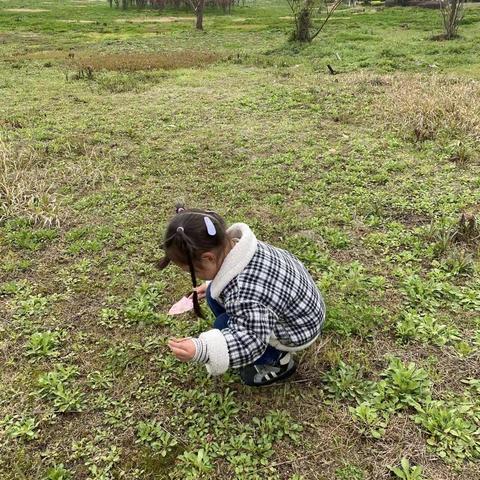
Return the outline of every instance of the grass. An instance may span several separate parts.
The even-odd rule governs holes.
[[[478,223],[480,215],[479,149],[480,69],[478,54],[480,9],[469,5],[458,39],[446,43],[430,40],[442,28],[438,11],[372,7],[340,10],[317,41],[305,47],[287,42],[291,21],[286,5],[263,0],[237,7],[231,16],[208,10],[203,34],[194,31],[190,13],[110,10],[106,2],[63,1],[58,3],[6,0],[0,7],[0,347],[0,479],[198,479],[364,479],[419,478],[439,480],[479,478],[479,377],[480,320]],[[177,199],[218,210],[230,221],[247,221],[260,238],[293,251],[307,265],[326,297],[329,315],[321,341],[300,356],[299,373],[287,384],[256,391],[241,386],[233,373],[211,380],[201,368],[176,362],[166,348],[167,337],[198,334],[213,321],[165,315],[169,306],[190,288],[188,277],[172,267],[161,273],[156,268],[163,230]],[[327,63],[340,73],[328,75]]]

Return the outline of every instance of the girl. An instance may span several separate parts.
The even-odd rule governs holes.
[[[208,304],[216,318],[212,329],[203,333],[197,338],[171,339],[168,344],[175,356],[182,361],[193,361],[205,364],[209,374],[219,375],[231,368],[239,369],[240,376],[245,385],[262,386],[287,378],[294,373],[296,366],[290,352],[302,350],[311,345],[318,337],[325,317],[324,301],[313,280],[301,262],[290,253],[258,241],[247,224],[237,223],[227,229],[225,222],[219,215],[210,211],[177,207],[177,214],[168,225],[164,241],[165,257],[160,263],[160,268],[165,268],[171,261],[190,274],[194,289],[193,300],[196,315],[202,316],[198,300],[206,296]],[[211,282],[196,289],[197,277]]]

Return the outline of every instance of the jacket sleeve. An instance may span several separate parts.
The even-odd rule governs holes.
[[[270,309],[259,303],[251,301],[225,306],[229,317],[227,328],[220,330],[211,330],[200,335],[200,339],[206,343],[208,352],[207,370],[213,375],[223,374],[228,368],[238,368],[252,363],[265,352],[270,337],[277,319],[275,315]]]

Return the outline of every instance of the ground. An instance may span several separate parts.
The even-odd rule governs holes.
[[[480,274],[479,265],[480,163],[480,9],[469,5],[457,39],[445,43],[431,39],[442,30],[438,11],[405,8],[359,7],[339,11],[311,46],[288,43],[292,21],[286,2],[245,2],[228,15],[207,10],[204,33],[194,31],[189,11],[160,12],[110,9],[107,2],[76,0],[61,1],[1,0],[0,5],[0,347],[0,479],[336,479],[421,478],[404,472],[421,465],[424,480],[479,480],[480,432]],[[178,363],[165,347],[169,336],[196,335],[213,321],[165,315],[168,307],[190,288],[188,276],[174,268],[158,271],[163,231],[176,201],[217,210],[230,222],[248,222],[260,239],[293,251],[307,265],[327,300],[328,315],[321,341],[298,357],[299,371],[287,384],[256,390],[242,386],[234,373],[212,379],[198,366]],[[328,75],[328,63],[338,74]]]

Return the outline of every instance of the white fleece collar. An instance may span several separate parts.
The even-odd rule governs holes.
[[[239,240],[226,257],[219,271],[211,283],[211,294],[213,298],[217,300],[223,290],[229,282],[242,272],[252,259],[256,251],[257,245],[257,240],[254,234],[249,227],[249,226],[243,223],[235,223],[227,231],[230,237]]]

